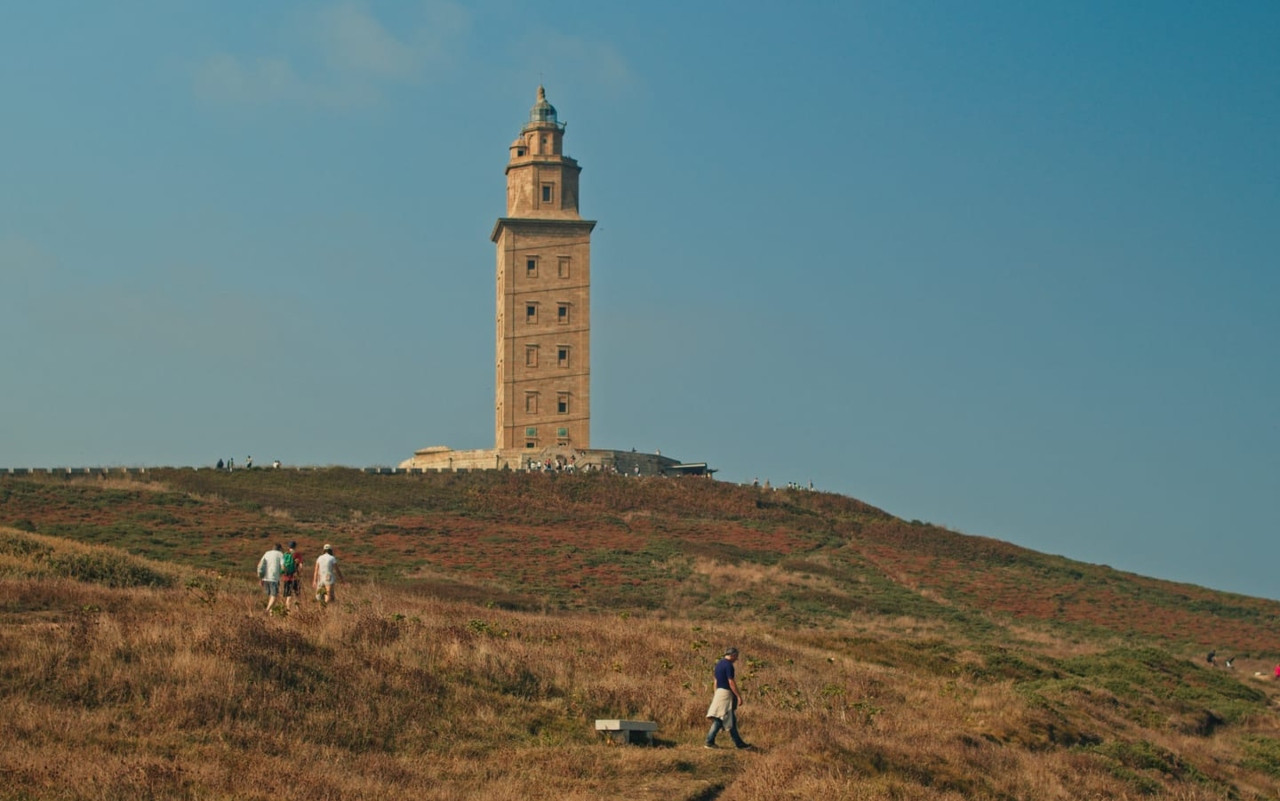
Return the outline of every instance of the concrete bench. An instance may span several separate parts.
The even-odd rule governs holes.
[[[653,734],[658,728],[657,723],[646,721],[622,720],[595,720],[595,727],[597,732],[612,742],[624,744],[636,743],[636,734],[643,734],[645,743],[652,744]]]

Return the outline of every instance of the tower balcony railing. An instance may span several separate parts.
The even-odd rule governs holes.
[[[564,133],[568,122],[559,122],[554,117],[541,119],[535,114],[531,114],[529,123],[526,127],[526,129],[536,126],[547,124],[553,125],[559,132]]]

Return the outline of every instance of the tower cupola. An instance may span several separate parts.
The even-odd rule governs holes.
[[[556,109],[547,100],[544,87],[540,85],[537,91],[537,98],[519,135],[509,146],[509,160],[507,168],[508,198],[507,217],[578,217],[578,178],[580,171],[577,161],[563,154],[563,140],[566,124],[558,120]]]
[[[544,86],[539,85],[537,92],[537,101],[531,109],[529,119],[530,123],[550,123],[558,125],[557,114],[556,109],[546,99]]]

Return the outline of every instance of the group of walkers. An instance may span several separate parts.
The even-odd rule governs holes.
[[[737,727],[737,711],[743,702],[737,686],[735,664],[740,656],[737,647],[728,647],[714,669],[714,696],[705,716],[712,722],[704,742],[707,748],[716,748],[716,737],[722,731],[727,731],[735,747],[739,749],[752,748],[739,735]],[[300,577],[304,563],[295,541],[289,541],[287,551],[277,544],[263,555],[258,563],[257,572],[267,597],[266,611],[270,613],[278,598],[283,596],[286,609],[292,609],[300,595]],[[336,600],[335,585],[338,580],[344,580],[331,544],[324,544],[322,555],[315,560],[312,575],[312,585],[316,601],[327,604]]]
[[[295,541],[290,541],[286,552],[278,543],[260,558],[257,568],[258,576],[267,597],[266,611],[270,613],[278,598],[283,596],[285,608],[289,610],[293,609],[297,598],[301,596],[301,574],[304,563]],[[325,544],[321,555],[315,560],[312,575],[312,588],[316,601],[327,604],[336,600],[335,583],[344,579],[331,545]]]

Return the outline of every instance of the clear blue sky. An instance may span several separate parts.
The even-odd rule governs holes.
[[[0,466],[210,464],[221,456],[302,464],[393,465],[424,445],[492,446],[494,254],[488,235],[505,202],[503,166],[541,82],[567,125],[566,152],[582,162],[582,213],[600,221],[593,238],[593,446],[649,450],[714,464],[724,480],[796,481],[854,496],[894,513],[1130,571],[1280,598],[1280,427],[1280,4],[1273,2],[680,3],[514,2],[48,2],[6,4],[0,53]]]

